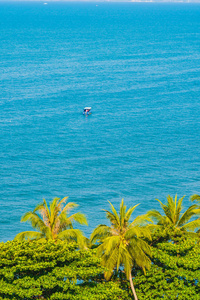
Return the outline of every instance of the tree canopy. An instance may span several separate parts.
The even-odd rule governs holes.
[[[93,232],[91,236],[92,245],[91,249],[85,247],[86,238],[78,231],[80,235],[74,233],[73,222],[87,223],[85,216],[80,213],[69,215],[69,209],[76,207],[75,203],[66,203],[67,198],[59,199],[55,197],[48,207],[45,200],[32,211],[27,213],[22,217],[22,221],[30,221],[36,231],[20,233],[15,240],[5,243],[0,243],[0,299],[21,300],[39,299],[54,300],[66,299],[75,300],[102,300],[133,299],[132,291],[135,299],[143,300],[156,299],[185,300],[189,299],[199,300],[200,290],[200,245],[199,235],[195,233],[199,226],[199,214],[200,208],[199,204],[194,204],[184,211],[182,205],[183,197],[179,199],[168,196],[166,205],[158,200],[164,213],[154,210],[144,215],[140,215],[131,221],[131,216],[138,205],[132,206],[128,210],[122,199],[119,213],[110,202],[111,211],[105,210],[110,225],[99,225]],[[199,195],[193,195],[191,201],[199,200]],[[157,224],[149,223],[153,218]]]
[[[200,290],[200,248],[197,240],[189,237],[185,238],[181,233],[180,236],[175,239],[172,237],[168,240],[157,243],[153,243],[152,248],[152,265],[145,275],[138,271],[135,274],[135,285],[139,299],[146,300],[153,299],[188,300],[186,299],[199,300]]]
[[[77,245],[73,243],[69,244],[63,241],[58,241],[55,245],[55,241],[48,241],[40,242],[36,241],[26,242],[11,241],[6,243],[0,243],[0,299],[24,300],[33,299],[45,299],[58,300],[62,299],[79,300],[97,299],[101,300],[106,299],[127,299],[128,295],[126,291],[121,289],[117,282],[105,282],[103,278],[103,274],[105,270],[100,264],[100,260],[96,257],[96,250],[76,250]]]

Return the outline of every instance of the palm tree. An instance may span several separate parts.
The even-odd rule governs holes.
[[[111,207],[112,212],[106,210],[106,215],[110,222],[110,226],[104,225],[99,225],[93,232],[91,236],[91,243],[100,242],[100,244],[97,249],[97,254],[102,260],[102,264],[107,270],[104,274],[105,279],[109,281],[116,267],[118,272],[120,266],[123,266],[127,278],[130,282],[131,287],[135,300],[138,299],[134,288],[131,271],[134,266],[138,266],[144,270],[149,268],[151,262],[148,256],[151,256],[150,246],[142,239],[145,238],[151,239],[150,230],[146,227],[141,225],[147,224],[148,218],[145,216],[137,216],[134,221],[130,222],[130,218],[133,212],[138,205],[130,208],[126,211],[126,207],[122,198],[119,214],[115,209],[113,205],[109,202]]]
[[[159,202],[162,209],[164,213],[164,215],[162,215],[159,211],[155,210],[150,210],[147,214],[149,217],[157,222],[157,225],[159,225],[167,229],[169,227],[173,229],[173,230],[177,230],[185,232],[193,232],[196,228],[200,227],[200,220],[196,220],[190,221],[191,218],[196,216],[200,214],[200,210],[198,205],[195,204],[190,206],[185,212],[181,212],[184,210],[183,209],[182,203],[185,196],[184,196],[178,200],[177,199],[177,194],[174,199],[169,194],[167,197],[167,202],[166,204],[162,203],[159,199],[155,199]]]
[[[47,240],[65,240],[69,241],[74,240],[83,248],[85,243],[85,238],[80,230],[73,228],[73,222],[75,221],[80,224],[84,224],[87,225],[87,220],[85,216],[79,212],[68,216],[68,212],[72,209],[78,206],[78,205],[72,202],[69,202],[66,204],[68,197],[64,197],[63,199],[58,198],[54,198],[48,207],[46,200],[44,198],[43,203],[37,205],[35,209],[24,214],[21,219],[21,222],[30,222],[33,228],[38,231],[28,231],[22,232],[16,235],[15,239],[20,240],[28,239]]]

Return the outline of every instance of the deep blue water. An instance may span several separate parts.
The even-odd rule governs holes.
[[[1,149],[0,154],[0,188],[1,198],[0,241],[14,238],[17,233],[30,227],[19,222],[22,214],[31,209],[44,198],[49,201],[54,197],[63,197],[68,195],[70,201],[75,201],[80,205],[79,210],[87,215],[90,227],[82,229],[88,235],[97,224],[106,222],[102,208],[109,208],[108,199],[117,207],[123,197],[128,206],[141,203],[135,212],[135,216],[152,208],[158,208],[155,198],[163,200],[168,194],[181,196],[186,195],[185,206],[189,205],[189,196],[200,191],[200,4],[110,3],[44,3],[4,3],[0,2],[0,107],[1,111],[0,130]],[[93,114],[87,118],[82,115],[83,106],[92,106]]]

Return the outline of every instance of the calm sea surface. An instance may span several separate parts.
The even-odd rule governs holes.
[[[0,212],[0,241],[11,239],[20,231],[30,229],[29,225],[19,223],[21,216],[26,212],[33,209],[44,197],[48,201],[55,197],[69,196],[69,200],[80,204],[79,210],[87,215],[90,227],[82,229],[88,236],[97,224],[106,222],[103,208],[109,208],[108,199],[117,207],[123,197],[128,206],[141,203],[135,212],[135,216],[157,206],[156,197],[163,201],[168,194],[181,196],[186,195],[186,208],[190,194],[200,193],[200,4],[179,4],[89,3],[15,3],[4,3],[0,2],[0,107],[1,111],[0,126]],[[93,114],[87,118],[82,115],[83,106],[92,106]]]

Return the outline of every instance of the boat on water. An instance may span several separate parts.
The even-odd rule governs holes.
[[[83,111],[83,115],[90,115],[92,113],[91,108],[92,107],[85,107]]]

